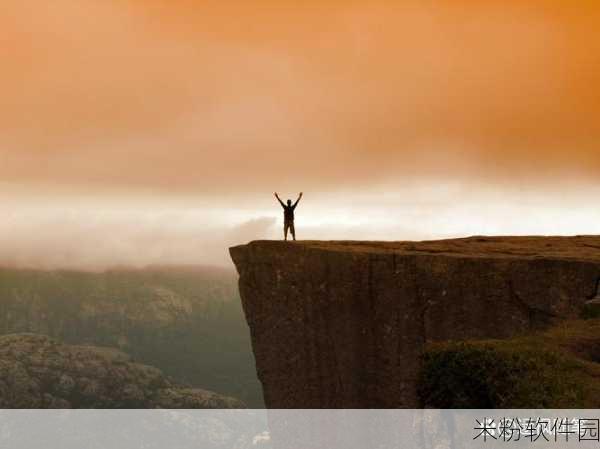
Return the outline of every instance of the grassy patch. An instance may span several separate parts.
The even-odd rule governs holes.
[[[423,406],[441,408],[598,408],[600,404],[600,351],[600,320],[579,320],[562,323],[547,331],[506,340],[492,340],[432,343],[427,346],[424,356],[424,365],[420,380],[419,392]]]
[[[586,304],[585,304],[582,310],[581,315],[583,319],[593,319],[600,318],[600,304],[596,302],[591,302]]]

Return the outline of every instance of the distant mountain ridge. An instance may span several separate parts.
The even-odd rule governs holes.
[[[221,268],[194,266],[152,266],[142,269],[121,268],[97,272],[65,270],[52,271],[29,269],[0,268],[0,334],[31,333],[47,335],[69,344],[86,344],[118,348],[144,363],[156,366],[180,382],[215,391],[242,399],[251,406],[262,406],[262,393],[256,377],[248,330],[240,303],[237,288],[237,278],[234,271]]]

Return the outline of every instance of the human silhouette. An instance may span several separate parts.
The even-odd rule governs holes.
[[[286,204],[281,200],[276,192],[274,194],[276,198],[284,209],[284,238],[287,242],[288,230],[290,231],[294,241],[296,240],[294,222],[294,211],[304,193],[300,192],[298,198],[293,205],[290,199],[288,199]]]

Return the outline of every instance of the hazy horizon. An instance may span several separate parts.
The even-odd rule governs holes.
[[[479,3],[445,0],[437,2],[339,1],[302,2],[256,0],[227,2],[176,0],[59,0],[45,4],[31,0],[6,0],[0,20],[0,37],[7,50],[0,85],[4,106],[0,112],[0,264],[23,267],[100,269],[104,267],[162,264],[205,264],[231,267],[226,248],[252,240],[281,238],[281,211],[271,194],[277,190],[285,199],[306,192],[296,214],[299,239],[430,239],[477,235],[551,235],[600,234],[599,186],[600,164],[600,5],[594,1],[539,0],[525,3],[514,0]]]

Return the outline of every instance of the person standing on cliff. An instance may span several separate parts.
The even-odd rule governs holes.
[[[288,199],[286,204],[281,200],[276,192],[274,194],[276,198],[284,209],[284,238],[287,242],[288,229],[290,231],[294,241],[296,240],[294,222],[294,211],[299,202],[303,195],[300,191],[298,198],[293,205],[290,199]]]

